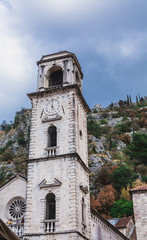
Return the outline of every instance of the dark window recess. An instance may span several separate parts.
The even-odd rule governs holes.
[[[82,198],[82,220],[83,224],[85,220],[84,211],[84,198]]]
[[[57,131],[55,126],[51,126],[50,128],[49,126],[48,135],[48,147],[52,147],[57,146]]]
[[[56,217],[56,206],[55,195],[52,193],[51,193],[47,195],[46,200],[46,219],[55,219]]]
[[[60,70],[58,70],[52,73],[51,74],[49,78],[49,87],[53,86],[60,85],[63,83],[63,72]]]
[[[82,131],[80,129],[80,136],[82,139]]]

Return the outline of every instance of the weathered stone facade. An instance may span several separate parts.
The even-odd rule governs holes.
[[[145,185],[132,189],[131,192],[132,192],[133,204],[134,211],[135,221],[136,228],[137,240],[146,240],[147,238],[147,185]]]
[[[26,209],[24,225],[23,240],[80,240],[84,239],[91,240],[104,240],[108,239],[117,240],[128,239],[99,215],[91,214],[90,204],[89,181],[88,155],[87,140],[87,112],[90,110],[82,95],[82,80],[83,76],[80,65],[75,55],[66,51],[50,55],[44,56],[38,63],[38,81],[37,92],[28,94],[32,102],[32,113],[28,167],[26,197]]]

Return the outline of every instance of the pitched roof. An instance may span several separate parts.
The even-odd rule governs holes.
[[[20,177],[24,179],[25,180],[27,180],[27,177],[25,175],[21,174],[17,174],[15,175],[7,181],[2,185],[1,184],[0,189],[6,185],[14,179],[18,177]]]
[[[141,186],[131,189],[131,192],[142,191],[147,191],[147,184],[142,186]]]
[[[132,218],[131,216],[127,217],[124,217],[119,219],[115,226],[117,228],[125,228],[128,223]]]

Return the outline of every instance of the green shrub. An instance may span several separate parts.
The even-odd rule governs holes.
[[[6,151],[2,153],[1,157],[1,161],[6,161],[6,162],[10,160],[11,162],[13,160],[14,156],[14,154],[12,150],[11,149],[7,149]]]
[[[119,136],[120,135],[126,132],[131,132],[131,122],[130,121],[126,121],[124,122],[119,124],[115,126],[116,132]]]
[[[100,125],[96,122],[95,122],[92,120],[88,120],[87,124],[88,134],[91,134],[97,138],[101,136]]]
[[[101,114],[101,118],[108,118],[108,116],[109,116],[107,111],[103,111]]]
[[[21,130],[18,134],[18,140],[17,141],[19,145],[24,146],[26,145],[26,141],[24,136],[24,132],[22,131]]]
[[[133,159],[138,161],[138,163],[142,163],[146,165],[147,165],[147,134],[141,133],[134,133],[132,139],[131,143],[126,147],[125,152],[130,158],[130,159],[134,160]]]
[[[117,113],[113,113],[115,114],[112,114],[112,118],[119,118],[121,116]]]
[[[147,176],[145,175],[146,176],[142,176],[142,182],[143,182],[147,183]]]
[[[128,201],[124,200],[120,200],[116,202],[115,202],[112,207],[110,213],[111,217],[114,218],[118,218],[125,217],[133,215],[133,204],[132,200]]]
[[[100,122],[100,124],[104,124],[102,125],[107,124],[108,124],[108,121],[104,119],[101,119]]]
[[[13,126],[13,128],[15,128],[19,125],[20,121],[18,114],[17,116],[16,114]]]
[[[11,125],[7,125],[6,128],[6,132],[9,132],[11,129]]]
[[[96,113],[97,113],[99,112],[95,109],[91,112]]]

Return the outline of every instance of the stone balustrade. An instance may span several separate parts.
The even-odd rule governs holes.
[[[48,151],[48,157],[56,156],[57,150],[57,146],[53,147],[49,147],[45,149]]]
[[[8,224],[8,226],[14,233],[20,237],[22,237],[23,232],[24,228],[24,224]]]
[[[55,232],[56,228],[56,220],[52,219],[54,220],[45,220],[44,223],[44,230],[46,233],[51,232]]]

